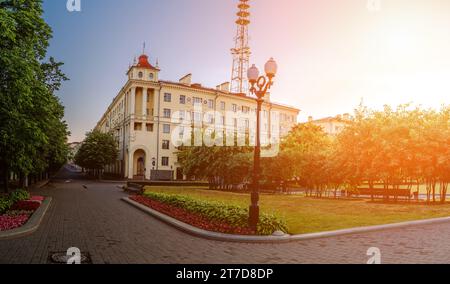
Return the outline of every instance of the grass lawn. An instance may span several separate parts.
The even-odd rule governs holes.
[[[273,195],[266,195],[262,194],[260,203],[261,211],[268,213],[274,213],[278,216],[284,219],[287,223],[291,234],[298,234],[318,232],[365,226],[385,224],[416,220],[450,216],[450,204],[429,206],[414,204],[387,204],[371,203],[363,200],[349,201],[312,199],[301,196]],[[170,194],[185,195],[201,200],[214,201],[219,201],[244,207],[248,206],[250,202],[250,198],[249,194],[241,194],[207,190],[196,187],[146,187],[146,191]]]

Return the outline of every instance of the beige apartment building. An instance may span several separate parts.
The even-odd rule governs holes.
[[[106,172],[118,174],[127,179],[152,180],[181,180],[186,179],[177,162],[177,147],[173,141],[173,132],[177,129],[180,138],[190,131],[185,131],[185,126],[180,126],[179,118],[200,121],[205,128],[210,124],[215,124],[219,122],[228,128],[243,126],[247,132],[254,130],[256,115],[256,99],[242,94],[229,93],[230,83],[225,83],[213,88],[207,88],[191,82],[192,75],[188,74],[176,82],[160,80],[158,66],[150,65],[147,55],[141,55],[137,63],[130,67],[127,73],[128,80],[106,111],[96,126],[97,130],[112,133],[116,139],[119,150],[119,156],[116,163],[107,167]],[[299,110],[295,108],[271,102],[269,94],[265,100],[263,107],[261,129],[271,139],[274,133],[281,136],[286,135],[297,122]],[[234,114],[232,119],[228,119],[229,114]]]
[[[340,115],[333,117],[328,117],[314,120],[312,116],[308,118],[308,122],[318,126],[322,128],[325,133],[332,136],[335,136],[341,133],[350,122],[353,118],[348,114],[343,114],[345,115]]]

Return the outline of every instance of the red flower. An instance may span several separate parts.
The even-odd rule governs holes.
[[[11,216],[3,215],[1,216],[0,217],[0,231],[4,231],[14,229],[22,226],[23,225],[28,221],[29,217],[28,215]]]
[[[254,235],[254,232],[249,228],[244,228],[235,226],[225,223],[210,220],[198,214],[195,214],[184,209],[180,208],[157,201],[154,200],[147,197],[139,196],[131,196],[130,199],[141,204],[178,220],[204,230],[217,232],[229,234],[250,235]]]

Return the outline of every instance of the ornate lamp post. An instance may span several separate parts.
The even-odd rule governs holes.
[[[256,145],[254,155],[253,183],[251,197],[251,205],[249,211],[249,225],[252,230],[256,231],[259,220],[259,189],[260,185],[259,182],[261,169],[260,166],[261,146],[260,133],[260,124],[261,117],[260,117],[262,105],[266,94],[273,84],[273,79],[275,76],[278,68],[277,64],[272,57],[265,65],[265,70],[266,76],[259,76],[259,70],[253,63],[252,67],[248,69],[248,78],[251,85],[250,92],[257,96],[257,108]]]

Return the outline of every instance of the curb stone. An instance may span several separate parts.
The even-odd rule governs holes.
[[[422,225],[429,225],[450,222],[450,217],[439,218],[405,222],[383,225],[370,226],[353,228],[333,231],[295,235],[290,235],[286,234],[282,236],[249,236],[233,235],[207,231],[182,222],[134,201],[127,197],[122,198],[122,200],[127,203],[164,222],[179,230],[191,235],[202,238],[212,240],[227,242],[252,243],[264,243],[275,244],[318,239],[335,237],[372,232],[394,229],[405,228]]]
[[[11,230],[0,232],[0,240],[4,240],[17,238],[21,237],[26,236],[35,232],[39,227],[51,203],[52,199],[51,197],[47,197],[42,203],[40,207],[36,210],[26,224],[21,227]]]

